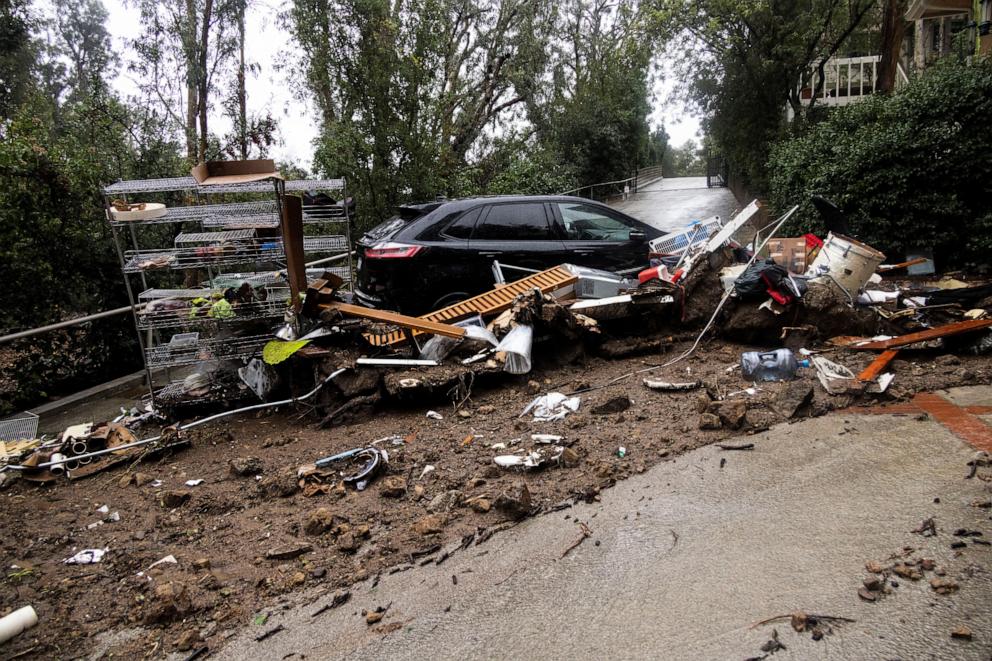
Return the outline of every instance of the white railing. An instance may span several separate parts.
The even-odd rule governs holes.
[[[845,58],[833,58],[827,61],[824,70],[824,78],[821,89],[816,90],[819,79],[819,61],[810,66],[809,75],[800,83],[799,94],[804,104],[808,104],[815,92],[817,97],[816,103],[831,106],[847,105],[875,92],[878,82],[878,65],[881,59],[879,55]],[[899,88],[909,81],[902,65],[897,63],[895,87]]]

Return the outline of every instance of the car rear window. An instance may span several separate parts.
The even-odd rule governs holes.
[[[472,235],[472,240],[549,240],[553,238],[544,205],[539,203],[524,203],[520,204],[505,204],[492,206],[481,223]]]

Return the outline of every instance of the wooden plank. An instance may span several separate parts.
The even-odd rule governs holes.
[[[868,342],[863,344],[849,345],[848,348],[859,350],[884,350],[892,348],[901,347],[916,343],[974,331],[992,327],[992,319],[985,319],[981,320],[970,320],[952,323],[942,326],[900,336],[881,341]]]
[[[432,312],[416,319],[438,322],[448,320],[458,320],[477,313],[485,317],[495,315],[509,308],[517,295],[537,288],[544,294],[577,283],[578,277],[563,267],[557,266],[518,281],[497,287],[472,298]],[[366,339],[375,346],[383,346],[397,344],[406,340],[403,333],[396,332],[383,335],[366,334]],[[426,332],[414,329],[414,336]]]
[[[867,367],[857,376],[858,380],[862,382],[870,382],[875,380],[886,368],[899,353],[899,349],[888,349],[882,353]]]
[[[298,312],[301,308],[300,294],[306,292],[307,288],[303,242],[302,199],[293,195],[283,196],[282,211],[280,221],[287,266],[287,275],[290,287],[292,308]]]
[[[337,310],[347,315],[379,321],[426,333],[434,334],[459,339],[465,336],[465,330],[460,327],[441,323],[423,318],[412,317],[389,311],[373,309],[344,303],[321,304],[319,307],[326,310]]]

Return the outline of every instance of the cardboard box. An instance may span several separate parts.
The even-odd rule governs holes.
[[[804,236],[796,238],[774,238],[769,240],[765,248],[769,256],[778,264],[784,267],[794,274],[801,274],[805,272],[807,265],[807,242]]]
[[[234,161],[212,161],[201,163],[191,170],[192,177],[202,186],[245,183],[269,179],[283,179],[282,175],[275,169],[274,161],[269,159],[262,159],[258,160]]]

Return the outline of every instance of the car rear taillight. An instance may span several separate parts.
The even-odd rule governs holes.
[[[369,259],[405,259],[412,258],[421,251],[425,247],[395,242],[384,242],[365,249],[365,257]]]

